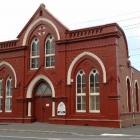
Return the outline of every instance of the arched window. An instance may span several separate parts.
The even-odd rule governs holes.
[[[92,70],[89,76],[89,87],[90,85],[89,92],[89,111],[92,112],[100,112],[100,99],[99,84],[99,75],[98,71],[94,69],[95,70]]]
[[[45,47],[45,66],[46,68],[50,68],[54,67],[55,63],[55,38],[51,35],[49,35],[46,40]]]
[[[52,96],[52,91],[50,85],[47,83],[44,82],[40,83],[36,90],[36,96]]]
[[[39,49],[39,39],[38,38],[34,38],[32,41],[31,46],[30,61],[30,65],[31,69],[35,69],[39,68],[39,56],[40,58]]]
[[[85,74],[83,70],[81,70],[77,73],[76,80],[76,111],[79,112],[86,112],[86,81]]]
[[[128,103],[128,109],[130,113],[131,111],[131,93],[130,89],[131,91],[130,81],[127,77],[127,97],[128,95],[127,99],[128,97],[127,105]]]
[[[2,106],[3,94],[3,81],[4,80],[0,79],[0,112],[2,112]]]
[[[7,112],[11,112],[12,110],[12,79],[10,78],[8,78],[6,82],[6,91],[5,104],[5,111]]]
[[[136,109],[138,113],[139,111],[139,101],[138,88],[138,83],[136,81],[135,86],[135,90],[136,102]]]

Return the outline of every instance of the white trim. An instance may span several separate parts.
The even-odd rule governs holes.
[[[55,54],[45,54],[46,57],[55,56]]]
[[[99,110],[95,109],[93,111],[90,107],[90,100],[91,96],[96,97],[94,96],[99,96],[99,100],[100,98],[100,92],[95,92],[91,93],[90,88],[90,78],[91,74],[93,74],[95,79],[95,73],[94,75],[93,70],[96,70],[96,75],[97,73],[99,76],[99,71],[98,73],[97,69],[92,69],[90,73],[89,74],[89,112],[92,113],[100,113],[100,108]],[[94,88],[95,88],[95,82],[94,84]],[[95,90],[96,89],[94,89],[94,90]],[[100,100],[99,101],[100,103]],[[97,103],[97,102],[96,101],[96,103]],[[97,108],[97,107],[96,106],[96,108]]]
[[[82,77],[84,75],[85,76],[85,73],[83,69],[81,69],[77,72],[77,75],[76,75],[76,112],[86,112],[86,107],[85,110],[82,110],[82,109],[80,110],[77,109],[77,98],[80,97],[82,98],[82,97],[85,97],[86,98],[87,95],[86,95],[86,92],[85,93],[82,92],[82,93],[77,93],[77,76],[80,75],[81,78],[81,86],[82,86],[82,82],[84,82],[82,81]],[[82,74],[80,74],[80,71],[84,72]],[[81,100],[81,105],[82,105],[82,100]],[[87,84],[85,83],[85,84]],[[81,87],[82,88],[82,87]],[[85,102],[86,102],[86,101]],[[86,103],[85,103],[86,104]]]
[[[57,107],[57,115],[61,116],[65,116],[66,114],[66,107],[64,102],[62,101],[60,102],[59,103]]]
[[[37,38],[39,44],[39,40],[37,37],[36,37],[32,39],[32,41],[30,51],[30,70],[35,70],[39,68],[39,66],[34,68],[32,66],[32,60],[38,58],[40,60],[39,57],[40,59],[40,43],[39,46],[37,47],[39,47],[38,51],[38,55],[33,56],[32,54],[33,50],[32,52],[33,48],[33,44]],[[41,61],[39,61],[39,62],[40,62]],[[40,65],[40,64],[39,63],[39,65]]]
[[[5,61],[1,61],[3,62],[0,62],[0,66],[5,65],[9,67],[12,71],[14,75],[15,81],[15,89],[17,86],[17,78],[15,70],[11,64]]]
[[[134,72],[132,68],[131,69],[131,80],[132,86],[130,92],[131,90],[130,95],[131,93],[131,98],[130,99],[132,103],[131,104],[131,109],[132,107],[131,112],[135,112],[134,98],[133,84],[134,83],[133,80],[134,82],[133,76],[134,78],[133,74],[134,76]],[[134,113],[132,116],[133,116],[133,119],[135,119]],[[134,122],[134,124],[135,124],[135,123]]]
[[[76,113],[85,113],[87,111],[85,110],[76,110]]]
[[[52,66],[51,64],[50,66],[46,66],[46,59],[47,57],[54,57],[55,60],[55,52],[54,53],[50,53],[48,54],[46,53],[46,43],[47,43],[47,41],[50,41],[51,44],[53,40],[55,40],[54,36],[53,36],[51,34],[47,36],[46,41],[45,41],[45,68],[52,68],[52,67],[55,68],[55,64]],[[50,40],[50,36],[52,36],[52,39]],[[50,58],[50,62],[52,62]],[[51,50],[52,48],[50,49]],[[56,49],[54,48],[54,49]],[[54,46],[55,47],[55,46]],[[54,50],[55,51],[55,50]]]
[[[1,94],[0,97],[1,104],[2,104],[3,94],[3,90],[2,91],[3,88],[3,79],[0,79],[0,83],[2,87],[1,86],[2,89],[0,89]],[[2,108],[0,108],[0,112],[2,112]],[[1,107],[2,107],[2,106],[1,105]]]
[[[130,83],[130,87],[131,85],[131,81],[129,76],[126,76],[126,86],[127,84],[127,79],[129,79]]]
[[[139,112],[139,85],[138,80],[135,80],[134,83],[135,96],[136,109],[137,112]],[[138,89],[137,93],[138,92],[136,95],[136,84],[138,88],[137,91]],[[137,111],[137,107],[138,105],[138,109]],[[138,95],[138,98],[137,97]],[[133,99],[134,101],[134,98]],[[138,103],[137,101],[138,100]]]
[[[127,85],[127,80],[129,80],[129,83],[130,83],[130,96],[131,96],[131,81],[129,76],[126,76],[126,88],[127,88],[127,108],[128,108],[128,112],[129,112],[129,105],[128,105],[128,85]],[[132,98],[130,97],[130,98]],[[130,100],[132,100],[130,99]]]
[[[100,110],[89,110],[90,113],[100,113]]]
[[[139,84],[138,80],[135,80],[134,83],[134,89],[135,87],[136,82],[138,86],[138,90],[139,88]]]
[[[7,99],[11,99],[11,103],[12,101],[12,95],[8,96],[10,95],[7,95],[7,91],[8,87],[7,86],[7,82],[10,81],[10,85],[11,85],[10,89],[11,91],[9,92],[12,92],[12,88],[11,90],[12,86],[12,80],[9,76],[6,81],[6,87],[5,100],[5,112],[12,112],[12,107],[11,110],[7,110],[6,108],[7,106],[6,101]],[[9,104],[8,103],[8,105],[9,105]]]
[[[73,61],[71,63],[68,70],[67,77],[67,85],[71,85],[71,76],[74,65],[83,57],[87,55],[93,58],[98,61],[98,62],[100,65],[102,69],[103,75],[103,81],[105,84],[107,80],[106,77],[106,70],[104,64],[100,58],[96,55],[94,53],[88,52],[84,52],[75,57]]]
[[[25,46],[27,41],[27,39],[29,35],[29,34],[34,26],[39,22],[42,21],[46,22],[51,25],[54,29],[57,35],[57,39],[60,40],[60,34],[58,29],[55,24],[51,21],[49,19],[40,17],[41,18],[39,18],[32,23],[28,28],[26,31],[24,36],[23,39],[22,45]]]
[[[49,67],[45,67],[45,69],[54,69],[55,67],[56,66],[53,66]]]
[[[33,71],[34,69],[34,71],[40,69],[38,68],[31,68],[29,69]]]
[[[52,91],[52,97],[55,97],[55,90],[53,85],[50,79],[47,77],[41,74],[37,76],[30,82],[30,83],[27,89],[26,99],[27,98],[32,98],[32,92],[36,83],[40,80],[42,79],[46,81],[50,86]],[[55,116],[55,102],[52,102],[52,116]],[[29,102],[28,103],[28,116],[30,117],[32,115],[31,112],[31,106]]]
[[[56,116],[55,115],[55,102],[52,102],[52,117]]]
[[[31,114],[31,102],[28,102],[28,115],[30,118]]]

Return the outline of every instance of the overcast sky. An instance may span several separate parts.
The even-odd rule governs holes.
[[[15,39],[19,33],[31,17],[37,9],[41,3],[45,3],[47,9],[65,25],[70,29],[75,29],[85,27],[100,25],[109,23],[116,22],[121,26],[125,33],[126,34],[129,48],[129,53],[131,62],[133,66],[140,70],[140,0],[1,0],[0,3],[0,42],[3,41]]]

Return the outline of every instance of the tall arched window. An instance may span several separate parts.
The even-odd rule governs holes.
[[[10,78],[8,78],[6,82],[6,90],[5,103],[5,111],[7,112],[11,112],[12,110],[12,79]]]
[[[4,80],[0,79],[0,112],[2,112],[2,106],[3,94],[3,81]]]
[[[39,68],[39,56],[40,58],[39,49],[39,39],[38,38],[34,38],[32,41],[31,45],[31,49],[30,60],[30,65],[31,69],[35,69]]]
[[[54,67],[55,63],[55,39],[52,35],[48,35],[47,40],[46,38],[45,49],[45,66],[46,68],[50,68]]]
[[[138,113],[139,111],[139,101],[138,88],[138,83],[136,81],[135,86],[135,90],[136,102],[136,109]]]
[[[76,111],[79,112],[86,112],[86,81],[85,74],[83,70],[81,70],[77,73],[76,80]]]
[[[95,70],[92,70],[89,76],[89,87],[90,85],[89,92],[89,111],[92,112],[100,112],[100,99],[99,84],[99,75],[98,71],[94,69]]]
[[[127,96],[128,100],[127,98],[128,102],[127,100],[128,108],[129,112],[131,112],[131,93],[130,89],[131,91],[130,81],[128,77],[127,79],[127,94],[128,98]]]

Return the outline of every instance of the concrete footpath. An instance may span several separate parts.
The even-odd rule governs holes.
[[[63,134],[67,134],[80,136],[85,135],[83,136],[98,135],[114,134],[133,135],[140,135],[140,125],[134,126],[135,127],[123,128],[106,128],[102,127],[84,126],[77,126],[63,125],[59,125],[43,123],[34,123],[30,124],[12,123],[1,123],[0,126],[0,131],[15,132],[24,132],[41,133],[48,133]]]

